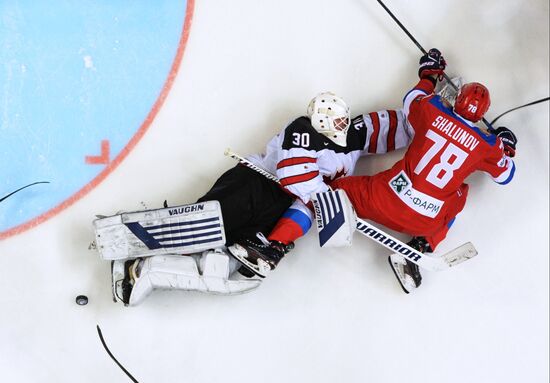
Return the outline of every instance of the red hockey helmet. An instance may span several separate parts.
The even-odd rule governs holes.
[[[489,108],[490,104],[490,95],[488,90],[484,85],[474,82],[472,83],[468,83],[462,86],[457,96],[454,107],[454,111],[462,117],[470,121],[475,122],[479,121],[482,118]]]

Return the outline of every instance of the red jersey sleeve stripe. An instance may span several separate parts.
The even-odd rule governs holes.
[[[371,119],[373,127],[373,132],[370,138],[368,152],[371,153],[376,153],[377,148],[377,144],[380,128],[380,124],[379,117],[377,112],[370,112],[369,115]]]
[[[315,163],[316,159],[315,158],[307,157],[296,157],[292,158],[284,159],[277,164],[277,169],[280,169],[285,167],[290,166],[308,163]]]
[[[388,111],[389,115],[389,129],[387,139],[387,152],[395,150],[395,138],[397,127],[397,114],[395,110],[390,110]]]
[[[280,182],[282,186],[288,186],[294,184],[308,181],[315,178],[320,173],[318,171],[314,171],[294,176],[291,176],[280,179]]]

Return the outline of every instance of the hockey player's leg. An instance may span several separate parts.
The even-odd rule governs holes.
[[[213,200],[219,201],[223,218],[226,243],[231,244],[254,217],[254,210],[249,208],[253,198],[258,176],[251,170],[245,167],[238,165],[228,170],[218,178],[210,190],[197,201],[202,202]]]
[[[282,258],[294,245],[284,240],[268,240],[263,233],[271,233],[282,215],[286,212],[293,202],[292,198],[282,190],[278,184],[258,174],[254,174],[257,182],[251,186],[249,202],[247,208],[254,213],[254,218],[249,221],[246,226],[240,228],[233,243],[228,238],[228,249],[230,254],[243,265],[239,272],[245,276],[256,275],[264,278],[270,270],[274,269]]]
[[[261,284],[261,280],[241,278],[238,273],[233,272],[238,265],[220,250],[205,252],[201,255],[184,256],[178,255],[160,255],[128,261],[113,261],[112,266],[113,295],[116,301],[122,301],[125,305],[134,306],[140,303],[153,291],[158,289],[165,290],[173,290],[196,291],[217,294],[237,294],[246,292],[256,288]]]
[[[101,258],[105,260],[125,260],[162,254],[192,254],[213,248],[217,248],[225,244],[224,222],[218,201],[206,201],[200,203],[150,210],[131,212],[97,219],[93,222],[96,236],[95,244]]]
[[[280,242],[267,240],[262,233],[257,233],[256,237],[246,238],[239,241],[228,247],[230,254],[243,265],[244,268],[262,278],[265,278],[268,273],[275,268],[283,257],[288,252],[294,247],[293,243],[286,245]],[[244,275],[247,275],[245,271]]]
[[[404,258],[403,256],[393,253],[388,260],[394,273],[405,293],[409,293],[420,286],[422,278],[420,271],[417,265]],[[454,218],[447,223],[443,225],[436,231],[432,235],[424,237],[415,237],[407,244],[416,250],[423,253],[429,252],[430,253],[434,251],[436,247],[446,236],[450,228],[454,222]]]
[[[301,200],[297,199],[292,204],[283,214],[276,224],[275,226],[268,236],[269,241],[276,241],[287,245],[293,243],[308,232],[311,227],[313,219],[313,213]]]
[[[198,200],[213,199],[220,201],[226,237],[226,244],[230,245],[243,238],[254,237],[257,232],[269,233],[273,229],[279,218],[293,202],[292,198],[282,190],[278,184],[249,168],[239,165],[225,173],[216,183],[212,189],[203,197]]]
[[[421,285],[422,277],[418,266],[402,256],[402,255],[395,253],[390,255],[388,259],[390,265],[397,279],[403,290],[407,294],[419,287]],[[433,252],[427,240],[422,237],[414,237],[406,244],[422,253],[429,252]]]

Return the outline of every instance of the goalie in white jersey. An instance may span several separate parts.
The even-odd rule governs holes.
[[[278,183],[241,164],[225,172],[198,202],[203,204],[218,200],[223,220],[223,240],[231,255],[239,261],[228,264],[224,258],[223,249],[218,249],[216,254],[205,252],[201,258],[177,255],[188,253],[180,250],[167,254],[150,254],[134,256],[135,260],[121,261],[129,257],[110,258],[118,260],[113,269],[113,288],[115,299],[130,305],[138,304],[154,289],[192,290],[225,294],[243,292],[257,287],[260,283],[247,283],[238,277],[235,269],[248,278],[256,276],[264,277],[292,247],[294,240],[307,232],[311,225],[313,215],[309,208],[311,194],[328,190],[327,182],[353,173],[357,160],[364,155],[382,153],[405,147],[410,140],[401,111],[386,110],[358,116],[351,121],[348,106],[341,98],[332,93],[326,92],[320,94],[311,100],[307,110],[307,116],[298,117],[268,143],[265,154],[249,156],[247,160],[280,178]],[[255,249],[269,255],[266,259],[257,257]],[[217,275],[207,276],[204,270],[216,270]],[[141,227],[135,233],[146,236]],[[120,284],[120,276],[115,276],[116,272],[121,273],[123,279]],[[209,249],[208,245],[200,245],[202,250]],[[163,222],[163,226],[171,226],[175,224]],[[157,231],[160,226],[156,224],[153,231]],[[174,230],[179,233],[188,229]]]

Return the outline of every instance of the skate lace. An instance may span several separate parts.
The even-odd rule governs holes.
[[[271,244],[271,242],[267,239],[263,233],[259,232],[257,232],[256,235],[257,238],[261,241],[264,246],[269,247]]]

